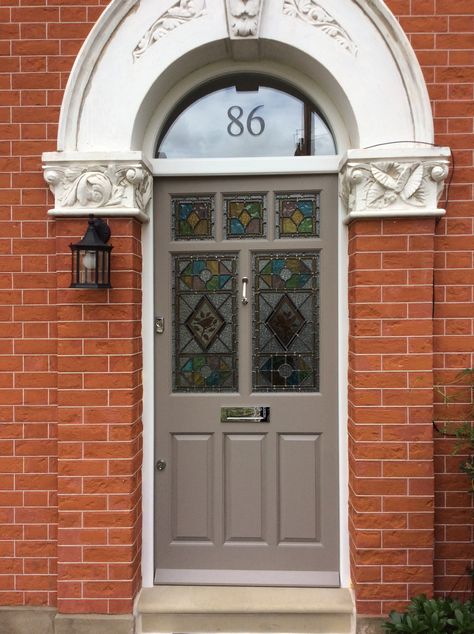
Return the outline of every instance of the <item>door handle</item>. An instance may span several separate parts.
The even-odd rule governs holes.
[[[161,459],[159,459],[156,464],[156,468],[158,471],[162,471],[166,468],[167,464],[165,460]]]
[[[248,283],[248,278],[246,277],[242,277],[242,300],[241,300],[243,305],[247,305],[248,303],[247,293]]]

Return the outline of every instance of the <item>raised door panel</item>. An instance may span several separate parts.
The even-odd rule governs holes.
[[[265,541],[265,501],[264,469],[266,441],[266,434],[225,434],[224,446],[225,499],[224,503],[225,523],[225,538],[227,542],[260,541]]]
[[[213,458],[213,434],[172,434],[172,474],[171,485],[172,527],[171,541],[178,541],[182,540],[191,541],[209,541],[213,540],[212,529],[212,522],[214,501],[213,496],[213,479],[214,475]]]
[[[319,542],[321,533],[320,526],[320,436],[316,434],[279,434],[279,542]]]

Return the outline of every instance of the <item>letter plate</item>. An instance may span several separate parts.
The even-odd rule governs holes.
[[[259,406],[255,407],[250,406],[246,407],[221,407],[221,423],[236,423],[240,422],[245,423],[266,423],[270,422],[270,406]]]

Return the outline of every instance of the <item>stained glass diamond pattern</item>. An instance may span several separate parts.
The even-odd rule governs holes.
[[[254,286],[255,300],[253,322],[253,390],[258,391],[319,391],[319,254],[314,251],[264,254],[255,254],[253,264],[255,279]]]
[[[237,358],[236,354],[237,342],[237,316],[236,303],[237,279],[237,258],[235,254],[224,253],[212,255],[200,253],[174,255],[174,300],[173,319],[174,323],[173,391],[200,392],[235,391],[238,385]]]
[[[201,298],[193,312],[186,321],[186,325],[203,350],[207,350],[212,344],[225,325],[225,321],[220,314],[209,301],[205,296]]]
[[[319,225],[320,197],[319,193],[292,194],[282,193],[275,196],[276,203],[277,225],[279,238],[293,237],[319,237]]]
[[[304,317],[286,293],[279,301],[275,308],[267,319],[266,324],[270,329],[284,348],[288,349],[294,339],[303,327],[305,323]]]

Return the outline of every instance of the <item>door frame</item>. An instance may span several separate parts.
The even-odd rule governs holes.
[[[154,477],[155,409],[154,386],[154,275],[153,271],[154,243],[154,220],[152,212],[149,223],[142,226],[143,292],[142,336],[147,345],[143,346],[143,411],[144,435],[148,440],[144,444],[142,493],[143,501],[142,587],[154,587]],[[348,409],[348,336],[349,330],[348,307],[348,237],[347,226],[344,222],[345,212],[338,196],[338,237],[338,374],[339,388],[338,411],[339,495],[339,541],[340,587],[350,587],[350,567],[348,521],[348,436],[347,431]],[[171,161],[167,159],[149,159],[154,179],[164,176],[195,176],[210,177],[222,175],[235,176],[241,175],[300,174],[339,174],[339,165],[345,148],[338,147],[343,153],[329,157],[296,157],[267,159],[265,172],[249,170],[249,160],[244,158],[232,159],[186,159]],[[152,150],[156,132],[155,128],[153,138],[148,137],[147,150]],[[331,124],[331,113],[325,112]]]

